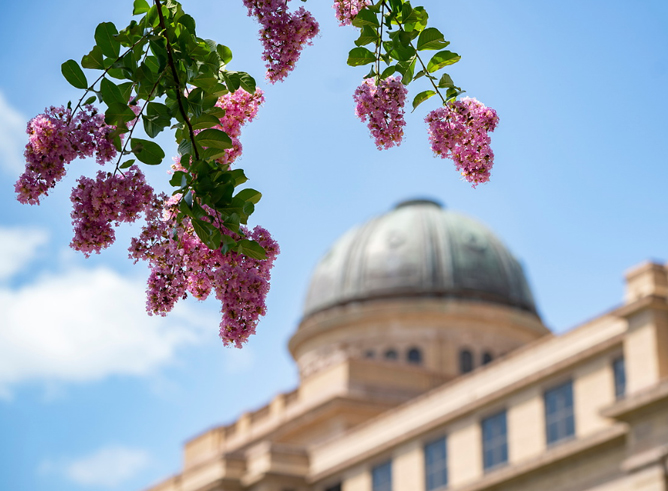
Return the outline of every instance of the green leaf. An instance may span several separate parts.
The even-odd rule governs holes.
[[[267,258],[265,250],[260,246],[257,242],[246,239],[241,239],[237,244],[237,252],[240,254],[245,255],[254,259],[263,260]]]
[[[364,26],[361,30],[360,37],[354,42],[358,46],[364,46],[377,41],[379,37],[378,31],[370,26]]]
[[[251,188],[247,188],[239,192],[235,197],[251,203],[256,204],[261,200],[262,194],[258,191]]]
[[[352,25],[356,27],[370,26],[375,27],[381,26],[378,20],[377,15],[372,12],[367,8],[366,9],[361,10],[352,21]]]
[[[447,40],[446,42],[443,35],[439,30],[435,28],[428,28],[421,32],[418,39],[417,48],[419,50],[435,50],[442,49],[446,47],[450,44]]]
[[[92,69],[97,69],[104,70],[105,68],[103,61],[103,55],[102,51],[99,46],[96,45],[88,54],[83,56],[82,59],[81,64],[83,68]]]
[[[414,99],[412,104],[413,106],[413,111],[423,102],[435,95],[436,95],[436,92],[432,90],[426,90],[416,95]]]
[[[218,249],[221,245],[222,239],[222,235],[220,231],[210,223],[202,220],[193,218],[191,222],[197,235],[204,244],[212,250]]]
[[[206,129],[211,128],[219,124],[220,124],[220,119],[216,117],[209,114],[203,114],[198,117],[191,120],[191,124],[194,130]]]
[[[247,92],[254,95],[256,88],[256,82],[254,78],[247,73],[243,72],[239,72],[240,86]]]
[[[165,156],[164,152],[160,146],[154,142],[136,138],[132,138],[131,143],[132,151],[139,161],[149,165],[157,165],[161,164]]]
[[[386,68],[383,71],[380,76],[382,80],[394,74],[397,68],[395,65],[391,65]]]
[[[61,71],[66,80],[74,87],[80,89],[87,89],[88,85],[87,80],[82,70],[76,61],[71,59],[61,64]]]
[[[454,87],[454,83],[450,76],[446,73],[444,73],[441,77],[440,82],[439,80],[438,87],[441,88],[447,88]]]
[[[107,102],[108,108],[105,112],[105,122],[110,125],[116,125],[120,123],[128,122],[132,120],[136,117],[133,111],[124,103],[113,102],[108,104]]]
[[[117,58],[120,51],[120,43],[114,37],[118,32],[114,24],[110,22],[105,22],[98,25],[95,32],[95,40],[104,55],[111,58]]]
[[[224,131],[211,128],[201,131],[195,138],[198,144],[207,147],[218,149],[225,149],[232,148],[232,143],[230,138]]]
[[[376,62],[376,58],[374,54],[366,48],[362,47],[358,47],[351,50],[348,57],[347,64],[351,66],[360,66]]]
[[[222,45],[219,44],[216,48],[216,50],[223,64],[229,64],[233,57],[231,49],[229,47]]]
[[[231,237],[227,235],[223,234],[222,236],[221,245],[221,252],[222,254],[226,254],[231,250],[232,250],[237,247],[237,242]]]
[[[92,96],[85,100],[83,104],[84,105],[88,105],[94,103],[96,100],[96,96]]]
[[[146,0],[135,0],[134,2],[133,15],[137,15],[142,14],[149,11],[150,7]]]
[[[119,166],[120,169],[124,169],[128,168],[134,164],[135,160],[133,159],[126,161]]]
[[[408,61],[415,56],[415,49],[411,46],[404,46],[401,44],[396,44],[389,54],[398,61]]]
[[[180,17],[179,16],[178,22],[182,24],[190,33],[194,35],[195,34],[196,26],[195,20],[189,15],[185,14]]]
[[[432,57],[427,66],[427,70],[432,73],[448,65],[454,64],[460,60],[461,56],[448,50],[444,50],[437,53]]]
[[[191,154],[193,151],[191,140],[185,139],[179,144],[178,149],[178,151],[181,156],[183,156],[187,154]]]
[[[124,98],[120,88],[115,84],[106,78],[102,78],[100,85],[100,93],[102,96],[102,98],[107,105],[114,103],[123,104],[127,105],[128,99]]]

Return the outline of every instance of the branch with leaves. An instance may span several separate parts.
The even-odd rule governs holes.
[[[99,164],[113,166],[111,171],[100,170],[94,179],[82,176],[72,191],[74,237],[70,246],[88,256],[114,243],[116,225],[145,218],[143,229],[130,245],[130,258],[149,262],[147,310],[150,314],[166,315],[179,299],[190,295],[202,300],[213,294],[221,303],[220,335],[224,343],[241,346],[254,331],[260,315],[264,315],[271,269],[279,247],[262,227],[246,228],[262,193],[251,188],[240,189],[247,179],[243,169],[232,167],[242,150],[239,138],[242,126],[253,120],[265,98],[251,74],[228,69],[233,54],[227,46],[197,36],[195,21],[176,0],[134,0],[132,21],[119,31],[112,22],[103,22],[95,29],[93,48],[78,63],[71,59],[62,64],[62,74],[71,85],[84,91],[76,106],[53,107],[29,121],[25,171],[16,184],[17,199],[23,203],[37,204],[64,176],[71,161],[94,156]],[[476,184],[487,181],[493,157],[487,135],[497,123],[496,112],[471,99],[456,100],[462,91],[442,69],[459,61],[459,55],[445,49],[449,44],[439,30],[428,26],[428,12],[403,0],[335,0],[336,15],[342,25],[353,24],[361,33],[347,59],[350,66],[372,65],[371,70],[355,93],[357,115],[368,124],[380,150],[402,143],[407,86],[423,77],[432,86],[413,97],[413,109],[437,94],[443,105],[427,116],[432,147],[437,155],[452,158],[466,179]],[[283,80],[294,69],[304,46],[311,44],[320,27],[304,6],[290,12],[288,0],[242,0],[250,15],[258,19],[269,83]],[[165,130],[173,132],[178,154],[170,170],[171,196],[157,195],[146,181],[139,165],[161,165],[165,160],[165,151],[154,139]],[[84,70],[100,72],[91,85]],[[96,102],[105,107],[104,113],[92,106]]]

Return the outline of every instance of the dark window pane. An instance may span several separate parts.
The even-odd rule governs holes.
[[[342,487],[341,483],[339,483],[337,484],[329,487],[324,490],[326,491],[342,491]]]
[[[493,361],[493,357],[491,353],[487,352],[486,351],[483,355],[482,360],[482,364],[485,365]]]
[[[551,444],[573,436],[575,432],[573,393],[572,382],[570,381],[544,393],[546,424],[546,435],[547,443]]]
[[[444,437],[430,443],[426,444],[424,448],[425,458],[426,490],[431,491],[446,486],[448,481],[447,462],[447,457],[446,438]]]
[[[392,491],[392,484],[391,461],[388,461],[384,463],[377,466],[372,469],[372,491]]]
[[[398,354],[396,350],[392,349],[385,351],[385,359],[392,360],[397,360],[398,358]]]
[[[506,463],[508,459],[507,440],[507,432],[506,411],[502,412],[484,419],[482,423],[483,453],[483,461],[484,469],[488,470]]]
[[[621,399],[625,396],[626,392],[626,383],[625,362],[623,356],[613,361],[614,383],[615,393],[616,399]]]
[[[467,373],[473,371],[473,356],[470,350],[462,350],[460,353],[460,373]]]
[[[407,359],[409,363],[416,364],[422,364],[422,353],[420,349],[416,348],[412,348],[408,351],[407,355]]]

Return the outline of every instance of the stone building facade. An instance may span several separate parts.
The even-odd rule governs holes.
[[[334,245],[314,271],[301,323],[288,346],[301,371],[298,389],[275,397],[266,407],[242,415],[235,423],[210,430],[185,443],[183,472],[153,487],[149,491],[564,491],[668,491],[668,270],[664,264],[645,263],[627,272],[624,303],[562,335],[554,335],[542,324],[519,262],[491,232],[476,221],[424,200],[404,202],[392,211],[348,232]]]

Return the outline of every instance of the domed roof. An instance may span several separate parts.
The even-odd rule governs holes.
[[[431,297],[435,296],[478,300],[507,305],[535,313],[535,304],[521,266],[511,253],[493,233],[483,225],[467,216],[444,209],[439,203],[429,200],[411,200],[399,204],[393,210],[347,232],[338,240],[318,264],[312,277],[304,308],[305,317],[327,308],[352,302],[383,298]]]

